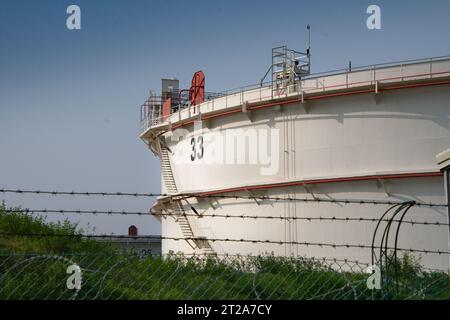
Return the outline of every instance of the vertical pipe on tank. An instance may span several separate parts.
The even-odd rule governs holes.
[[[446,167],[446,168],[444,171],[444,185],[446,197],[447,211],[448,220],[449,226],[449,246],[450,244],[450,204],[449,206],[450,200],[450,184],[449,186],[450,180],[450,167]]]
[[[448,228],[448,244],[450,247],[450,204],[449,206],[450,200],[450,149],[448,149],[436,155],[436,160],[439,168],[444,174],[444,189],[446,197],[447,217],[447,221],[449,225]],[[450,255],[449,260],[448,271],[450,275]]]

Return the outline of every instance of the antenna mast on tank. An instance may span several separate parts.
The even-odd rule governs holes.
[[[308,62],[310,66],[311,60],[311,33],[310,29],[311,29],[309,24],[307,25],[308,35],[308,45],[307,52]]]

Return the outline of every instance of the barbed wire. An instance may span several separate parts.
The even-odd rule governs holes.
[[[199,218],[208,217],[212,218],[239,219],[246,219],[255,220],[259,219],[276,220],[300,220],[309,222],[318,221],[356,222],[388,222],[392,220],[388,219],[373,218],[361,217],[344,217],[326,216],[312,217],[308,216],[294,217],[270,216],[247,215],[243,214],[239,215],[221,214],[195,214],[185,213],[184,216],[190,216]],[[136,211],[92,210],[85,210],[43,209],[31,209],[26,208],[22,209],[5,209],[2,211],[11,213],[23,211],[24,213],[35,214],[40,213],[47,214],[91,214],[95,215],[99,214],[110,215],[132,215],[147,216],[149,215],[167,217],[175,217],[178,216],[170,213],[153,213]],[[400,222],[413,225],[444,226],[450,226],[450,224],[437,221],[433,222],[429,221],[401,220],[395,219],[391,222]]]
[[[349,217],[321,216],[315,217],[305,216],[297,217],[299,216],[292,217],[270,216],[244,215],[215,214],[192,214],[186,213],[182,215],[191,216],[200,218],[204,217],[221,218],[253,219],[258,220],[256,219],[291,220],[302,220],[310,222],[315,221],[329,221],[352,222],[376,222],[380,221],[385,222],[400,222],[408,224],[417,225],[444,226],[450,226],[450,223],[444,223],[436,221],[434,222],[426,221],[404,220],[400,221],[399,219],[390,220],[390,219],[371,218],[361,217]],[[176,217],[176,215],[168,213],[151,213],[152,215],[159,216],[167,216]]]
[[[32,214],[41,213],[48,214],[46,213],[53,214],[91,214],[95,215],[99,214],[112,215],[142,215],[140,216],[148,215],[152,215],[148,212],[134,211],[130,211],[98,210],[75,210],[53,209],[38,209],[19,208],[15,209],[5,209],[2,211],[11,213],[16,212],[21,212]]]
[[[132,240],[146,239],[165,240],[166,237],[161,236],[157,235],[142,235],[134,236],[126,235],[104,234],[80,234],[50,233],[20,233],[0,232],[0,237],[42,237],[44,238],[49,237],[72,238],[98,239],[110,239],[114,238],[119,239],[134,239]],[[177,240],[175,239],[181,240],[186,238],[175,238],[171,240]]]
[[[56,195],[83,196],[120,196],[143,197],[167,196],[170,194],[158,193],[141,193],[119,192],[88,192],[66,191],[60,191],[38,190],[4,189],[0,189],[0,193],[11,193],[26,194],[49,195],[58,196]]]
[[[88,192],[66,191],[33,190],[10,189],[4,189],[0,189],[0,193],[36,194],[39,195],[51,195],[55,196],[59,195],[80,196],[119,196],[142,197],[171,197],[177,200],[189,198],[231,199],[259,200],[280,201],[293,201],[304,202],[327,203],[350,204],[390,205],[400,204],[406,201],[390,201],[370,199],[359,200],[353,199],[335,199],[321,198],[314,196],[311,198],[302,198],[286,196],[260,196],[252,195],[248,196],[232,194],[234,195],[216,194],[194,193],[181,193],[177,194],[157,193],[147,193],[115,192]],[[448,207],[450,204],[440,203],[429,203],[417,201],[413,201],[415,206],[436,207]]]
[[[289,245],[316,246],[320,247],[341,248],[380,249],[394,250],[415,253],[433,254],[444,255],[450,255],[450,251],[406,248],[397,248],[385,246],[381,247],[361,244],[349,244],[347,243],[343,244],[329,243],[311,242],[271,240],[247,239],[216,238],[196,237],[178,237],[162,236],[146,235],[140,236],[118,235],[94,235],[72,234],[44,233],[0,233],[1,237],[7,237],[11,236],[20,237],[52,237],[75,238],[98,239],[110,239],[114,238],[119,239],[135,239],[133,240],[142,239],[170,240],[179,241],[195,241],[228,242],[251,243],[255,244],[260,243],[282,245],[288,244]]]

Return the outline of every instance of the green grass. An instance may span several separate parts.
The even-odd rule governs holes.
[[[75,252],[96,253],[111,250],[111,246],[107,244],[103,244],[91,239],[82,239],[81,235],[85,230],[79,229],[77,225],[66,220],[55,223],[46,222],[44,217],[30,215],[20,208],[7,208],[3,202],[0,205],[0,253],[50,253],[71,253]],[[55,236],[37,237],[39,236],[22,237],[2,236],[1,234],[40,234],[53,235]]]
[[[417,261],[408,256],[401,257],[395,269],[392,262],[384,272],[383,290],[372,291],[367,289],[366,282],[368,275],[364,273],[365,266],[350,265],[355,268],[351,272],[348,264],[328,263],[299,258],[294,259],[269,256],[261,257],[228,257],[203,259],[178,255],[171,255],[164,257],[140,257],[136,254],[116,251],[111,245],[81,238],[77,226],[66,221],[58,223],[46,223],[44,219],[28,215],[18,207],[8,212],[3,204],[0,208],[0,233],[35,234],[43,233],[55,235],[55,237],[32,237],[0,236],[0,299],[230,299],[234,300],[251,299],[450,299],[449,278],[446,273],[424,272]],[[73,263],[79,265],[83,271],[82,289],[77,292],[66,288],[66,268]]]

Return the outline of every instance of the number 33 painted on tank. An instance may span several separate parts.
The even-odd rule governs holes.
[[[192,152],[190,156],[191,161],[195,161],[196,158],[201,159],[203,158],[204,152],[203,140],[203,136],[198,136],[197,139],[194,137],[192,137],[190,143],[192,148]]]

